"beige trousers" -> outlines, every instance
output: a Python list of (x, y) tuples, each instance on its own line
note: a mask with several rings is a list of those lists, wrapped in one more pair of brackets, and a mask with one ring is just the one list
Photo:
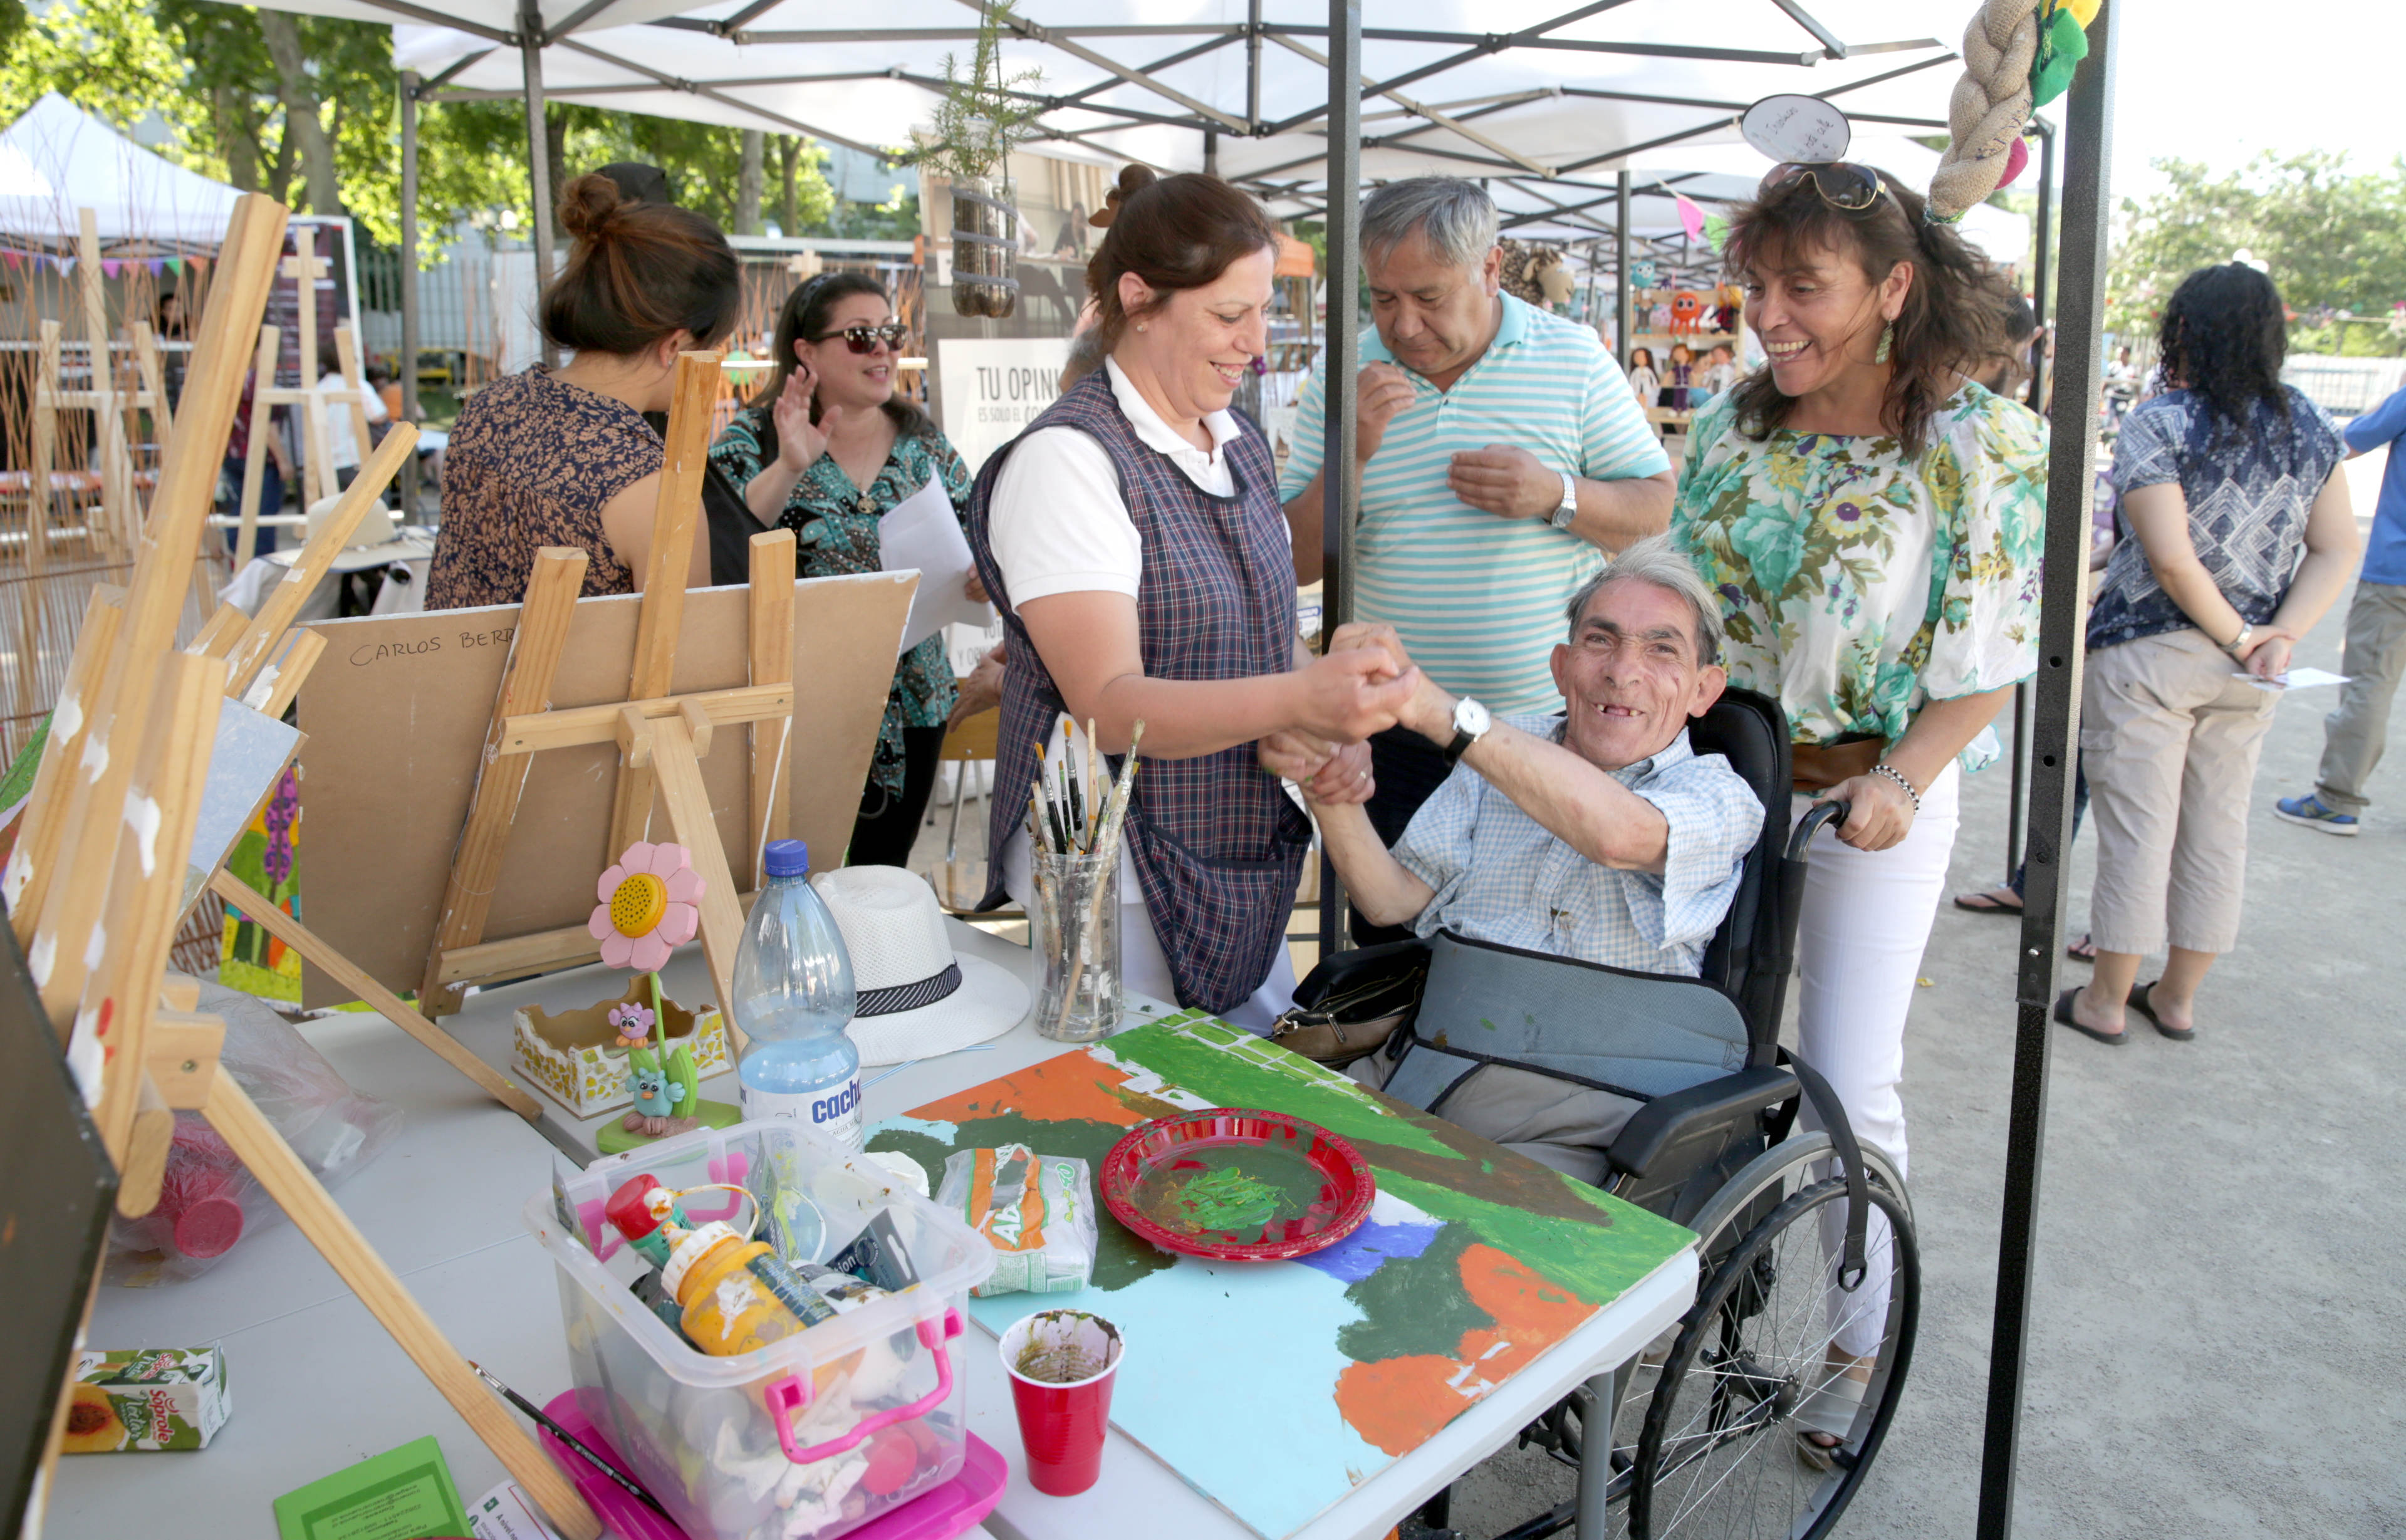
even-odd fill
[(2099, 847), (2089, 928), (2100, 950), (2145, 954), (2171, 945), (2204, 953), (2227, 953), (2236, 945), (2245, 866), (2248, 810), (2257, 758), (2278, 699), (2274, 692), (2257, 688), (2202, 632), (2192, 628), (2102, 649), (2087, 658), (2081, 742)]
[(2338, 706), (2326, 719), (2327, 738), (2315, 794), (2325, 805), (2344, 813), (2360, 815), (2370, 803), (2363, 791), (2384, 752), (2392, 700), (2406, 665), (2406, 586), (2359, 582), (2347, 616), (2342, 672), (2348, 677)]

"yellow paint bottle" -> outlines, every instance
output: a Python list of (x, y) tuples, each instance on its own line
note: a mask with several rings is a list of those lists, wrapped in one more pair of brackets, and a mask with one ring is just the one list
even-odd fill
[(720, 1357), (743, 1354), (800, 1333), (836, 1313), (815, 1290), (794, 1275), (763, 1241), (747, 1241), (729, 1225), (716, 1221), (676, 1237), (660, 1280), (681, 1307), (684, 1334), (702, 1351)]

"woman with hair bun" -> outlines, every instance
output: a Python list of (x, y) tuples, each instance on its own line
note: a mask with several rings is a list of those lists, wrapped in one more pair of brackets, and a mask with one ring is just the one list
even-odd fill
[(1416, 671), (1396, 676), (1384, 650), (1350, 650), (1314, 660), (1298, 648), (1291, 543), (1268, 445), (1259, 429), (1229, 409), (1236, 389), (1265, 348), (1277, 233), (1253, 199), (1210, 175), (1153, 176), (1132, 165), (1111, 191), (1110, 225), (1086, 270), (1103, 366), (1079, 380), (982, 469), (971, 502), (970, 537), (982, 579), (1006, 619), (1009, 655), (990, 836), (994, 878), (983, 907), (1031, 897), (1029, 843), (1023, 827), (1043, 741), (1049, 763), (1069, 752), (1060, 719), (1094, 720), (1104, 754), (1125, 754), (1138, 721), (1146, 724), (1121, 867), (1123, 979), (1127, 989), (1210, 1010), (1261, 1032), (1291, 998), (1294, 978), (1283, 940), (1311, 827), (1255, 756), (1255, 742), (1282, 731), (1351, 746), (1321, 773), (1367, 789), (1367, 736), (1389, 727), (1417, 684)]
[[(866, 272), (834, 270), (802, 282), (784, 302), (774, 330), (772, 350), (778, 368), (713, 445), (711, 458), (762, 523), (796, 531), (800, 575), (814, 577), (881, 571), (883, 516), (934, 481), (959, 513), (968, 503), (970, 481), (963, 459), (927, 415), (894, 392), (905, 332), (880, 280)], [(863, 802), (851, 836), (847, 864), (905, 866), (935, 783), (946, 723), (955, 702), (955, 680), (941, 633), (903, 654), (895, 673)], [(972, 579), (970, 598), (984, 597)]]
[[(696, 213), (663, 204), (628, 202), (609, 177), (590, 173), (569, 183), (559, 200), (558, 225), (575, 241), (565, 266), (541, 296), (537, 318), (546, 338), (573, 356), (556, 371), (538, 366), (487, 385), (462, 404), (446, 450), (441, 523), (428, 583), (429, 610), (519, 603), (541, 547), (579, 546), (589, 554), (582, 592), (588, 597), (639, 590), (648, 553), (666, 445), (644, 416), (669, 409), (677, 353), (716, 345), (737, 322), (741, 296), (738, 260), (715, 224)], [(709, 543), (697, 540), (688, 583), (708, 583)]]
[[(2035, 664), (2047, 445), (2035, 415), (1966, 379), (1963, 368), (1998, 352), (2003, 279), (1952, 228), (1927, 219), (1923, 199), (1875, 167), (1837, 162), (1779, 164), (1733, 214), (1722, 255), (1769, 362), (1696, 414), (1671, 530), (1723, 600), (1730, 684), (1778, 699), (1789, 718), (1798, 794), (1848, 804), (1844, 825), (1813, 841), (1799, 932), (1798, 1055), (1830, 1081), (1855, 1135), (1906, 1171), (1905, 1118), (1901, 1097), (1904, 1028), (1958, 825), (1958, 759)], [(1798, 1408), (1801, 1454), (1824, 1468), (1850, 1440), (1888, 1318), (1887, 1264), (1875, 1259), (1862, 1289), (1830, 1293), (1828, 1375)], [(1886, 1222), (1874, 1216), (1872, 1243), (1887, 1246)]]

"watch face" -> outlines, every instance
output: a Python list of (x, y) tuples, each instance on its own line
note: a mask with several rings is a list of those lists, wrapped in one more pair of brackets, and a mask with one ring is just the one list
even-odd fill
[(1489, 729), (1491, 723), (1490, 712), (1479, 701), (1465, 699), (1458, 702), (1453, 718), (1453, 724), (1457, 731), (1476, 737), (1483, 735)]

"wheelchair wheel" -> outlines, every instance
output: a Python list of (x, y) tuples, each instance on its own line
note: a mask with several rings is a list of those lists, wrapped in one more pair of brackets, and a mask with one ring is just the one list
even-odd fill
[[(1865, 1285), (1849, 1295), (1835, 1290), (1822, 1227), (1845, 1213), (1846, 1183), (1836, 1179), (1805, 1184), (1776, 1203), (1724, 1255), (1705, 1257), (1713, 1270), (1653, 1382), (1628, 1476), (1628, 1533), (1635, 1540), (1769, 1533), (1811, 1540), (1830, 1533), (1861, 1483), (1886, 1434), (1909, 1365), (1918, 1306), (1918, 1263), (1909, 1211), (1885, 1174), (1869, 1188), (1871, 1202), (1888, 1225), (1873, 1227)], [(1819, 1383), (1833, 1336), (1833, 1307), (1874, 1299), (1873, 1282), (1884, 1278), (1889, 1285), (1875, 1366), (1853, 1427), (1819, 1471), (1800, 1451), (1795, 1410)], [(1776, 1161), (1775, 1183), (1732, 1182), (1732, 1197), (1750, 1184), (1765, 1196), (1794, 1178), (1815, 1152), (1790, 1150), (1790, 1141), (1762, 1157), (1804, 1156)], [(1754, 1206), (1739, 1204), (1730, 1213), (1734, 1221)]]

